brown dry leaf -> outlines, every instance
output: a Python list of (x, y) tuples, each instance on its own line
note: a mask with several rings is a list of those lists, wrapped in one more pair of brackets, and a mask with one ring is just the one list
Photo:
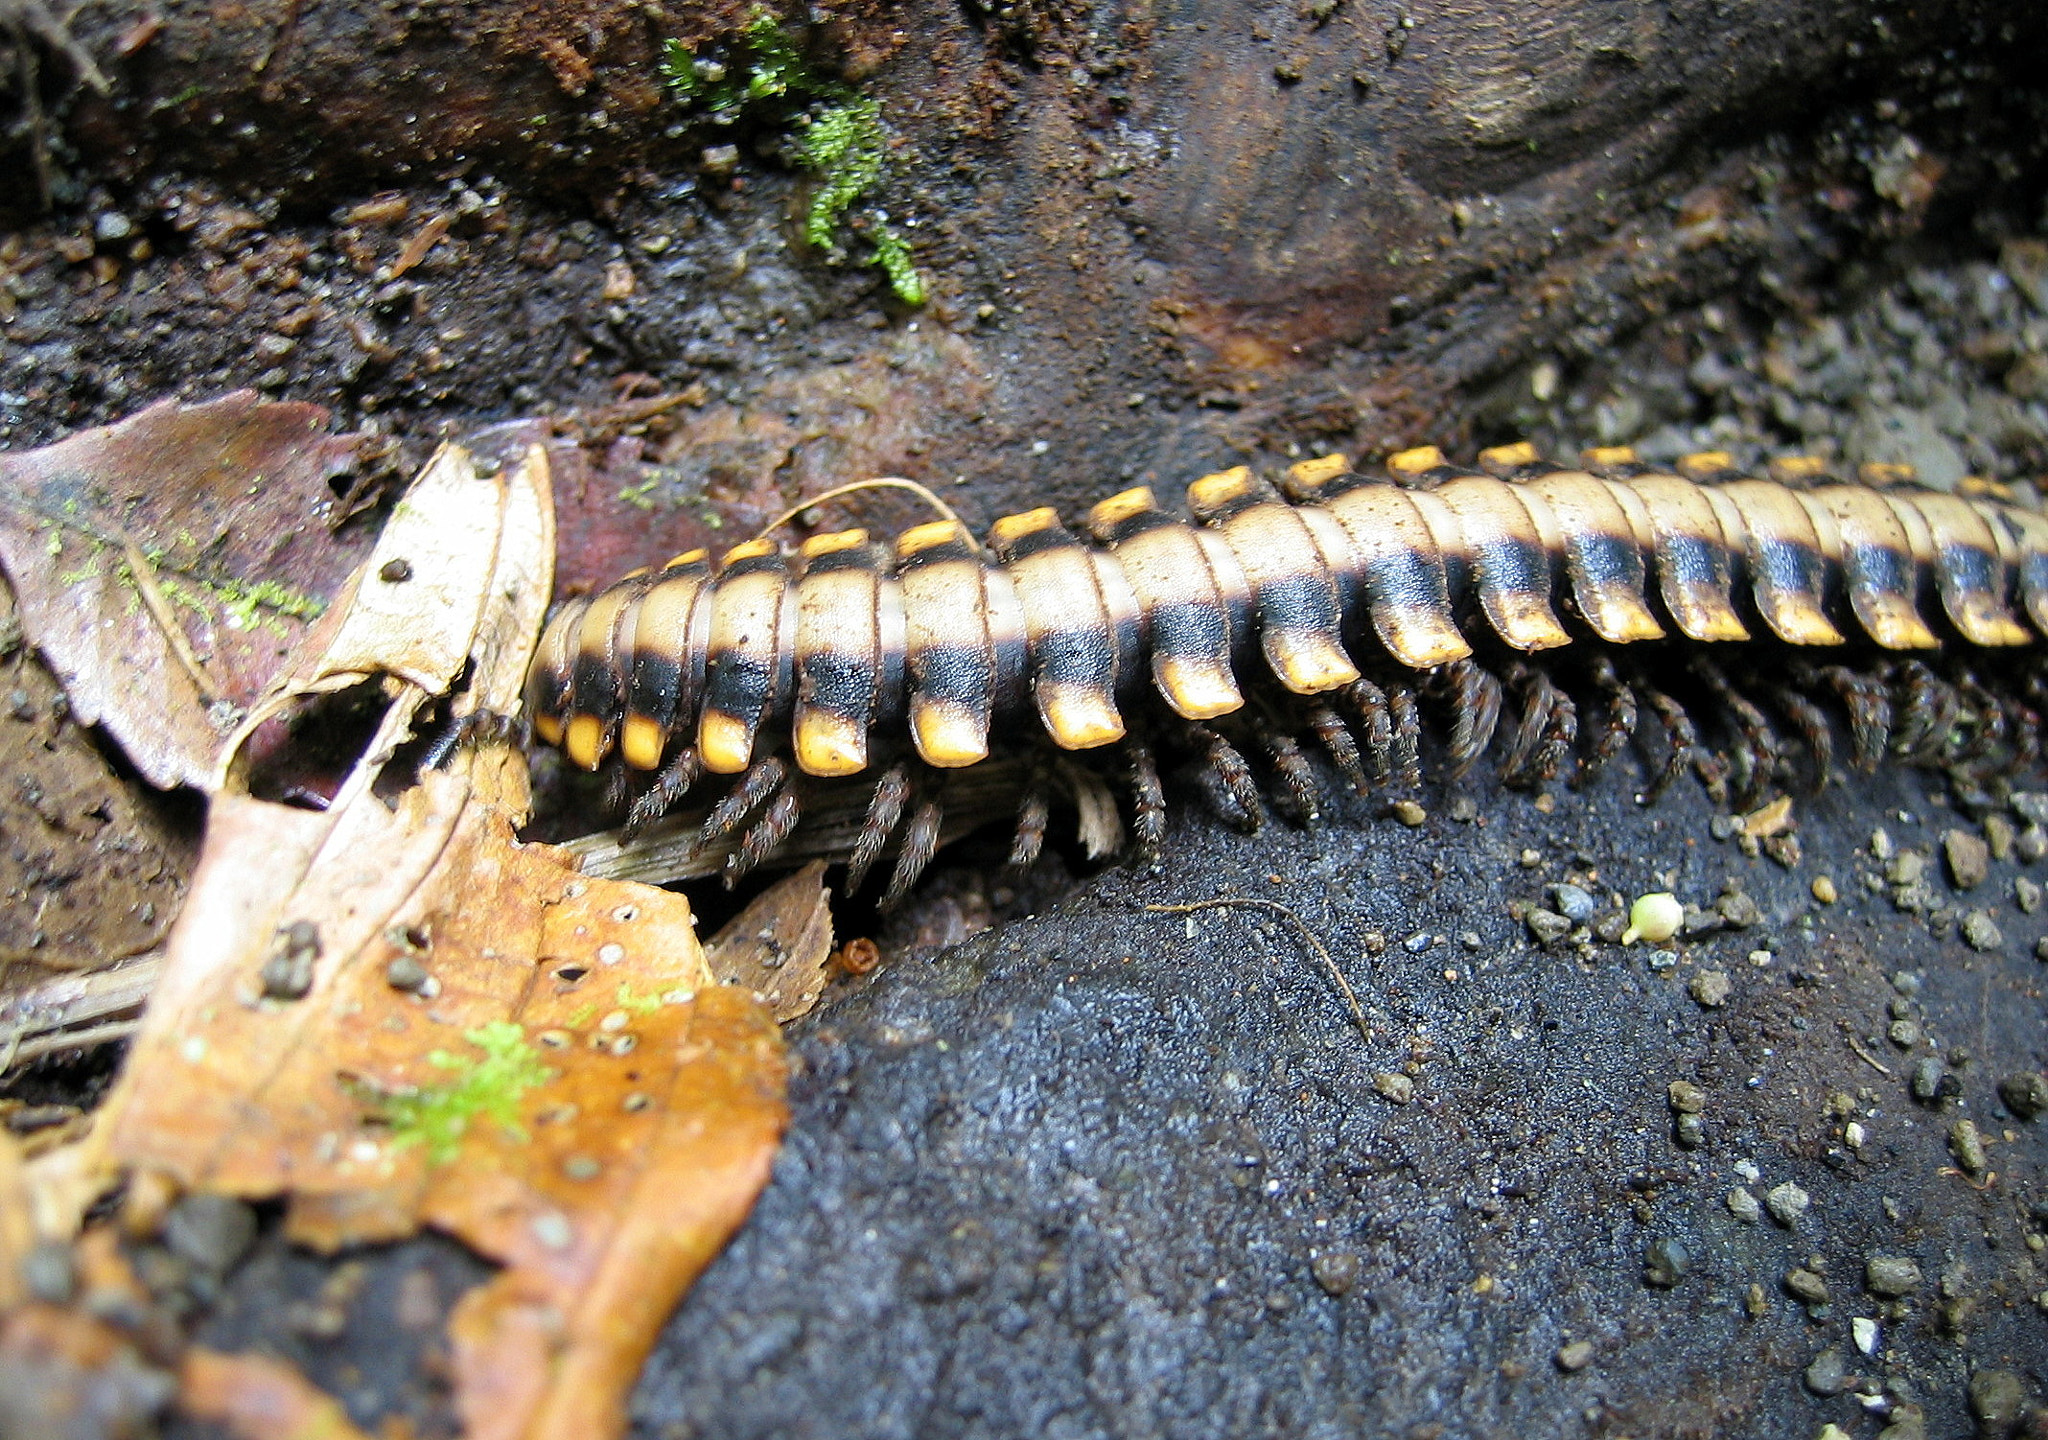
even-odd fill
[(828, 889), (822, 884), (827, 862), (813, 861), (765, 891), (721, 930), (706, 949), (707, 965), (719, 981), (751, 990), (769, 1008), (778, 1022), (787, 1022), (811, 1011), (824, 989), (833, 938)]
[[(437, 1227), (504, 1267), (450, 1315), (455, 1403), (470, 1440), (606, 1437), (623, 1429), (625, 1395), (663, 1319), (753, 1204), (786, 1121), (785, 1062), (775, 1022), (746, 992), (713, 983), (681, 895), (577, 875), (556, 851), (512, 838), (528, 799), (522, 758), (500, 742), (464, 745), (446, 767), (371, 787), (422, 701), (469, 664), (474, 678), (457, 706), (511, 714), (547, 595), (552, 544), (545, 455), (537, 446), (498, 480), (477, 480), (460, 451), (444, 450), (400, 505), (364, 572), (374, 578), (395, 558), (432, 556), (435, 585), (363, 583), (322, 654), (254, 708), (243, 734), (294, 700), (377, 674), (397, 697), (365, 758), (324, 814), (288, 808), (243, 794), (236, 763), (222, 771), (198, 873), (168, 945), (163, 977), (93, 1138), (101, 1174), (286, 1203), (286, 1235), (323, 1251)], [(310, 987), (284, 999), (267, 961), (310, 957)], [(83, 1168), (76, 1150), (34, 1162), (58, 1188)]]
[(348, 467), (356, 441), (327, 433), (327, 412), (314, 405), (265, 401), (247, 391), (202, 404), (160, 403), (112, 426), (89, 430), (38, 450), (0, 456), (0, 564), (15, 587), (23, 628), (58, 676), (81, 723), (105, 725), (146, 779), (161, 787), (204, 783), (241, 711), (280, 671), (296, 644), (355, 569), (368, 541), (329, 529), (338, 499), (327, 482)]
[(188, 1416), (217, 1424), (237, 1440), (368, 1440), (364, 1433), (350, 1422), (341, 1404), (312, 1385), (289, 1364), (266, 1356), (250, 1354), (224, 1354), (195, 1346), (185, 1354), (179, 1373), (180, 1406)]

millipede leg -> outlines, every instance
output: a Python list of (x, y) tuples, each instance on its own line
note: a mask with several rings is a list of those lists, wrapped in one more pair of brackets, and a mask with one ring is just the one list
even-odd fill
[(889, 883), (878, 904), (882, 910), (892, 909), (901, 901), (927, 868), (938, 847), (943, 815), (941, 808), (935, 801), (927, 801), (920, 805), (905, 830), (904, 836)]
[(1150, 747), (1133, 741), (1128, 747), (1129, 774), (1133, 803), (1133, 852), (1144, 862), (1155, 860), (1163, 847), (1165, 836), (1166, 806), (1160, 777)]
[(626, 812), (631, 780), (631, 771), (623, 762), (614, 761), (606, 768), (605, 789), (602, 803), (607, 815), (619, 815)]
[(800, 817), (800, 801), (792, 790), (784, 789), (770, 804), (760, 819), (746, 831), (737, 849), (728, 855), (724, 870), (724, 886), (729, 890), (745, 875), (771, 856), (792, 835)]
[(1264, 823), (1264, 808), (1255, 776), (1242, 754), (1221, 735), (1207, 726), (1192, 723), (1188, 729), (1193, 742), (1204, 750), (1209, 773), (1216, 783), (1212, 796), (1224, 821), (1244, 833), (1256, 833)]
[(1737, 759), (1746, 774), (1737, 799), (1737, 805), (1745, 805), (1760, 797), (1775, 778), (1781, 766), (1779, 749), (1766, 717), (1747, 697), (1740, 693), (1716, 665), (1702, 657), (1695, 657), (1692, 668), (1727, 710), (1736, 730)]
[(1928, 666), (1918, 661), (1907, 661), (1897, 667), (1893, 677), (1902, 697), (1895, 734), (1895, 748), (1903, 756), (1916, 761), (1930, 758), (1942, 734), (1943, 688)]
[(1552, 684), (1550, 688), (1549, 712), (1540, 746), (1532, 760), (1529, 773), (1533, 783), (1544, 784), (1555, 780), (1571, 757), (1576, 746), (1579, 730), (1577, 703), (1568, 693)]
[(1605, 698), (1605, 706), (1592, 732), (1588, 751), (1573, 782), (1576, 787), (1585, 784), (1626, 747), (1636, 731), (1639, 721), (1638, 701), (1633, 688), (1618, 675), (1610, 656), (1596, 656), (1589, 667), (1590, 678)]
[(1500, 681), (1483, 667), (1467, 658), (1446, 666), (1443, 677), (1450, 689), (1454, 711), (1453, 730), (1447, 753), (1447, 780), (1461, 779), (1490, 746), (1497, 727), (1503, 695)]
[(1870, 773), (1876, 769), (1891, 739), (1893, 720), (1891, 701), (1883, 685), (1872, 677), (1852, 671), (1842, 665), (1821, 668), (1816, 678), (1830, 687), (1842, 702), (1848, 715), (1853, 749), (1852, 764), (1859, 772)]
[(1392, 726), (1386, 693), (1370, 681), (1362, 679), (1346, 687), (1340, 693), (1340, 697), (1357, 717), (1363, 729), (1367, 752), (1372, 762), (1374, 777), (1381, 782), (1388, 781), (1392, 772)]
[(1049, 770), (1041, 757), (1033, 764), (1017, 814), (1016, 829), (1005, 867), (1011, 871), (1020, 873), (1029, 869), (1037, 860), (1042, 850), (1049, 821), (1049, 807), (1046, 795), (1050, 781)]
[(885, 772), (877, 781), (862, 828), (848, 862), (847, 891), (850, 895), (860, 889), (869, 871), (885, 847), (899, 822), (910, 795), (910, 782), (904, 766), (896, 765)]
[(1796, 689), (1780, 686), (1774, 697), (1779, 707), (1799, 732), (1807, 747), (1814, 771), (1809, 788), (1812, 793), (1817, 793), (1825, 787), (1833, 761), (1833, 736), (1826, 715), (1808, 696)]
[(1340, 716), (1327, 705), (1316, 704), (1308, 712), (1308, 725), (1356, 794), (1363, 796), (1370, 793), (1371, 785), (1355, 738)]
[(735, 831), (751, 815), (779, 791), (787, 778), (787, 767), (780, 758), (771, 756), (755, 763), (743, 774), (739, 782), (719, 801), (705, 821), (698, 837), (699, 846), (714, 843)]
[(1292, 737), (1266, 719), (1256, 721), (1256, 733), (1274, 768), (1280, 777), (1300, 823), (1311, 828), (1321, 820), (1319, 787), (1313, 772), (1299, 746)]
[(1516, 786), (1526, 782), (1530, 763), (1549, 724), (1554, 687), (1542, 672), (1517, 661), (1508, 669), (1507, 684), (1521, 696), (1523, 708), (1512, 742), (1500, 765), (1499, 776), (1503, 785)]
[(1958, 676), (1956, 683), (1959, 693), (1975, 720), (1972, 737), (1955, 758), (1960, 762), (1970, 762), (1999, 752), (2007, 740), (2007, 723), (2004, 707), (1971, 673), (1965, 672)]
[(666, 814), (689, 790), (700, 776), (701, 769), (696, 749), (685, 746), (659, 774), (651, 786), (634, 801), (625, 824), (626, 838), (630, 840), (649, 824)]
[(1419, 752), (1421, 729), (1418, 706), (1413, 691), (1404, 686), (1395, 686), (1386, 693), (1393, 732), (1392, 752), (1393, 772), (1399, 784), (1411, 789), (1420, 785), (1422, 780)]
[(1716, 804), (1726, 803), (1726, 763), (1703, 748), (1689, 714), (1678, 700), (1638, 677), (1634, 681), (1636, 690), (1657, 715), (1667, 734), (1670, 748), (1665, 763), (1648, 788), (1647, 798), (1655, 800), (1690, 764)]

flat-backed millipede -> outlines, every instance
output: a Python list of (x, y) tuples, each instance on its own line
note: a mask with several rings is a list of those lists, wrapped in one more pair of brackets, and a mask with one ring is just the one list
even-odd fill
[[(2038, 753), (2031, 664), (1977, 676), (1970, 664), (2048, 635), (2048, 519), (1989, 483), (1938, 493), (1885, 466), (1843, 483), (1812, 458), (1782, 459), (1753, 479), (1716, 453), (1652, 467), (1622, 447), (1588, 451), (1577, 470), (1546, 465), (1527, 444), (1484, 451), (1477, 471), (1450, 465), (1433, 446), (1393, 455), (1383, 479), (1359, 475), (1341, 455), (1294, 464), (1273, 486), (1242, 467), (1196, 479), (1187, 493), (1197, 524), (1162, 511), (1149, 488), (1130, 489), (1094, 505), (1080, 539), (1047, 507), (996, 520), (984, 553), (956, 520), (919, 524), (882, 546), (861, 529), (811, 536), (791, 555), (758, 538), (713, 559), (697, 550), (563, 606), (544, 633), (525, 697), (534, 731), (580, 767), (641, 776), (629, 823), (640, 826), (673, 806), (705, 773), (738, 777), (705, 824), (706, 839), (744, 831), (727, 878), (766, 859), (795, 829), (801, 801), (795, 777), (876, 777), (850, 886), (898, 839), (885, 905), (901, 897), (936, 848), (942, 774), (1006, 750), (1038, 753), (1050, 777), (1056, 751), (1118, 754), (1141, 852), (1156, 850), (1164, 831), (1159, 750), (1198, 756), (1225, 817), (1250, 828), (1262, 817), (1260, 788), (1240, 746), (1264, 754), (1300, 819), (1317, 817), (1320, 787), (1295, 736), (1312, 733), (1355, 788), (1419, 780), (1420, 699), (1448, 702), (1445, 762), (1455, 776), (1488, 749), (1505, 708), (1519, 707), (1501, 772), (1511, 784), (1550, 780), (1578, 749), (1587, 773), (1626, 746), (1646, 705), (1670, 741), (1652, 790), (1689, 766), (1720, 791), (1755, 797), (1793, 771), (1768, 711), (1803, 736), (1819, 784), (1832, 763), (1832, 726), (1816, 695), (1840, 702), (1862, 767), (1888, 751), (1921, 761), (2018, 763)], [(1013, 862), (1029, 863), (1044, 839), (1048, 783), (1032, 783), (1022, 799)], [(1727, 724), (1727, 754), (1707, 751), (1675, 687), (1705, 698)], [(1580, 745), (1579, 704), (1567, 679), (1599, 702)], [(1719, 656), (1748, 657), (1733, 679)]]

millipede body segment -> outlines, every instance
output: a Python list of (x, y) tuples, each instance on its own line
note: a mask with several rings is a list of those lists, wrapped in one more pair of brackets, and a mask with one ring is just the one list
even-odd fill
[[(1192, 524), (1137, 487), (1095, 504), (1079, 537), (1046, 508), (998, 519), (983, 551), (954, 520), (916, 525), (885, 546), (860, 529), (810, 537), (791, 555), (760, 539), (713, 558), (698, 550), (564, 606), (548, 626), (530, 677), (526, 704), (536, 733), (585, 770), (612, 760), (651, 779), (633, 810), (641, 821), (673, 804), (703, 773), (741, 776), (720, 824), (771, 823), (769, 850), (794, 824), (794, 801), (775, 806), (791, 776), (877, 775), (875, 852), (910, 811), (902, 852), (935, 844), (936, 819), (917, 808), (906, 765), (941, 771), (977, 764), (997, 749), (1123, 750), (1141, 815), (1157, 787), (1153, 743), (1207, 751), (1225, 811), (1257, 802), (1231, 740), (1261, 748), (1308, 816), (1315, 802), (1293, 734), (1313, 732), (1354, 784), (1366, 784), (1359, 740), (1381, 775), (1414, 776), (1416, 691), (1450, 696), (1457, 716), (1449, 755), (1458, 769), (1486, 748), (1505, 704), (1523, 705), (1505, 771), (1546, 775), (1577, 740), (1577, 707), (1528, 656), (1565, 649), (1606, 702), (1595, 760), (1615, 752), (1643, 704), (1664, 721), (1676, 758), (1694, 745), (1682, 706), (1615, 669), (1631, 653), (1681, 651), (1699, 656), (1710, 691), (1727, 685), (1704, 656), (1777, 646), (1798, 670), (1812, 651), (1867, 652), (1936, 683), (1915, 660), (2034, 645), (2048, 632), (2048, 519), (1988, 486), (1956, 495), (1911, 486), (1904, 472), (1868, 466), (1861, 484), (1831, 480), (1818, 460), (1789, 459), (1754, 479), (1713, 453), (1658, 469), (1623, 448), (1587, 451), (1580, 468), (1557, 468), (1521, 444), (1483, 452), (1477, 471), (1454, 466), (1428, 446), (1393, 456), (1383, 477), (1359, 475), (1341, 455), (1296, 464), (1271, 484), (1242, 467), (1203, 477), (1188, 487)], [(1838, 666), (1812, 672), (1847, 705), (1862, 757), (1891, 738), (1891, 692)], [(1818, 745), (1814, 706), (1795, 696), (1779, 708)], [(1944, 702), (1916, 691), (1901, 701), (1905, 722)]]

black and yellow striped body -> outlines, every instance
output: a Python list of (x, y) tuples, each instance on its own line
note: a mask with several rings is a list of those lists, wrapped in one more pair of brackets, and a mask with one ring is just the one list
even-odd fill
[(938, 769), (965, 767), (1033, 735), (1072, 751), (1130, 740), (1143, 713), (1199, 724), (1239, 712), (1263, 689), (1281, 698), (1358, 693), (1363, 676), (1450, 666), (1473, 655), (1689, 642), (1912, 652), (2035, 645), (2048, 631), (2048, 519), (1982, 487), (1964, 494), (1829, 480), (1812, 461), (1781, 462), (1767, 479), (1738, 475), (1721, 455), (1694, 456), (1667, 471), (1643, 465), (1627, 450), (1589, 451), (1580, 469), (1545, 466), (1523, 445), (1487, 452), (1476, 471), (1451, 466), (1433, 448), (1404, 452), (1376, 479), (1333, 457), (1296, 465), (1273, 487), (1243, 468), (1201, 478), (1188, 491), (1193, 522), (1164, 512), (1147, 489), (1129, 490), (1092, 508), (1083, 540), (1045, 509), (998, 520), (983, 551), (952, 521), (917, 526), (884, 548), (859, 530), (810, 538), (795, 556), (756, 540), (712, 562), (695, 553), (564, 607), (544, 635), (526, 698), (535, 732), (590, 770), (616, 752), (630, 770), (655, 771), (688, 746), (704, 771), (736, 774), (771, 753), (816, 776), (857, 775), (909, 754)]

